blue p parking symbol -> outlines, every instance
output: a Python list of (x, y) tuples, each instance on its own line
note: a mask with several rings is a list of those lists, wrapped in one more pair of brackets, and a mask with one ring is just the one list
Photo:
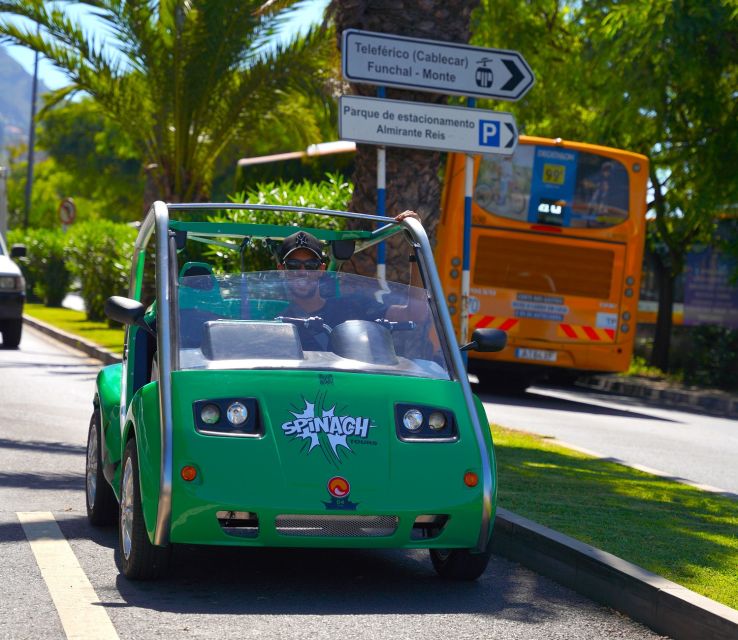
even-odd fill
[(484, 120), (479, 120), (479, 146), (500, 147), (500, 121)]

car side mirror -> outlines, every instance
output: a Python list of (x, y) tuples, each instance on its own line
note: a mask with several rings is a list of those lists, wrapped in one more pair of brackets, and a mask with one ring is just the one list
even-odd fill
[(10, 251), (11, 258), (24, 258), (27, 254), (26, 246), (22, 244), (14, 244), (11, 248), (11, 253)]
[(104, 312), (107, 317), (122, 324), (130, 326), (137, 326), (142, 328), (153, 335), (154, 333), (150, 326), (145, 322), (144, 317), (147, 308), (140, 302), (132, 299), (120, 296), (111, 296), (104, 302)]
[(507, 336), (506, 332), (499, 329), (491, 328), (481, 328), (474, 331), (472, 335), (472, 341), (460, 347), (461, 351), (475, 350), (481, 352), (497, 352), (501, 351), (505, 348), (507, 341)]

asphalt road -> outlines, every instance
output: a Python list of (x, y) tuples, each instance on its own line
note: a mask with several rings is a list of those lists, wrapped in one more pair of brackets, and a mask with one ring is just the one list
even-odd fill
[(634, 398), (598, 393), (593, 391), (544, 387), (530, 387), (526, 393), (519, 396), (497, 396), (475, 388), (483, 401), (490, 421), (509, 427), (551, 437), (606, 456), (616, 458), (632, 465), (644, 466), (702, 485), (708, 485), (738, 496), (738, 420), (649, 406)]
[[(95, 376), (100, 365), (27, 329), (19, 351), (0, 351), (0, 585), (0, 638), (65, 638), (57, 607), (51, 598), (41, 573), (16, 512), (50, 511), (100, 600), (92, 604), (103, 607), (120, 638), (142, 639), (180, 636), (195, 638), (426, 638), (430, 637), (528, 639), (620, 638), (626, 640), (660, 637), (640, 625), (509, 561), (494, 557), (486, 574), (475, 584), (448, 583), (437, 578), (425, 552), (322, 551), (176, 548), (172, 575), (156, 583), (132, 583), (120, 577), (114, 564), (115, 530), (91, 528), (86, 521), (84, 499), (85, 442)], [(51, 567), (63, 579), (63, 568)]]

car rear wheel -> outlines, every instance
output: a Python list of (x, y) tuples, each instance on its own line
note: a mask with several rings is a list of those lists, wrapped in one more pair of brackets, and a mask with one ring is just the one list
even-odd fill
[(492, 548), (488, 546), (483, 553), (475, 553), (467, 549), (429, 549), (431, 560), (436, 571), (442, 578), (453, 580), (464, 580), (468, 581), (475, 580), (483, 574), (488, 565)]
[(11, 319), (3, 321), (0, 327), (3, 339), (2, 348), (7, 349), (17, 349), (20, 342), (22, 333), (22, 319)]
[(86, 463), (86, 504), (88, 520), (94, 526), (101, 526), (110, 525), (115, 523), (118, 506), (114, 493), (103, 474), (102, 465), (102, 444), (99, 408), (93, 410), (88, 433)]
[(148, 580), (157, 578), (167, 571), (172, 546), (161, 547), (153, 545), (150, 541), (147, 533), (142, 510), (136, 442), (131, 438), (126, 445), (123, 457), (123, 468), (121, 478), (118, 558), (120, 571), (128, 578), (134, 580)]

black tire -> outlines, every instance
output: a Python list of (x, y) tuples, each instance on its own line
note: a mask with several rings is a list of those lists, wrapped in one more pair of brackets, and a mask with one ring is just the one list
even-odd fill
[(136, 441), (131, 438), (127, 443), (124, 451), (121, 476), (119, 527), (119, 541), (117, 557), (119, 569), (130, 580), (151, 580), (160, 577), (167, 571), (171, 552), (171, 546), (159, 547), (152, 544), (147, 533), (142, 510)]
[(21, 339), (23, 323), (21, 319), (12, 319), (8, 320), (4, 320), (1, 327), (3, 341), (2, 346), (3, 349), (17, 349)]
[(115, 523), (118, 512), (118, 504), (112, 488), (104, 476), (102, 464), (102, 438), (99, 408), (95, 408), (92, 415), (88, 432), (87, 447), (85, 484), (86, 504), (88, 520), (92, 526), (108, 526)]
[(430, 556), (434, 567), (439, 576), (445, 579), (464, 581), (473, 581), (480, 577), (485, 571), (489, 562), (492, 548), (488, 546), (487, 550), (482, 553), (473, 553), (467, 549), (430, 549)]

